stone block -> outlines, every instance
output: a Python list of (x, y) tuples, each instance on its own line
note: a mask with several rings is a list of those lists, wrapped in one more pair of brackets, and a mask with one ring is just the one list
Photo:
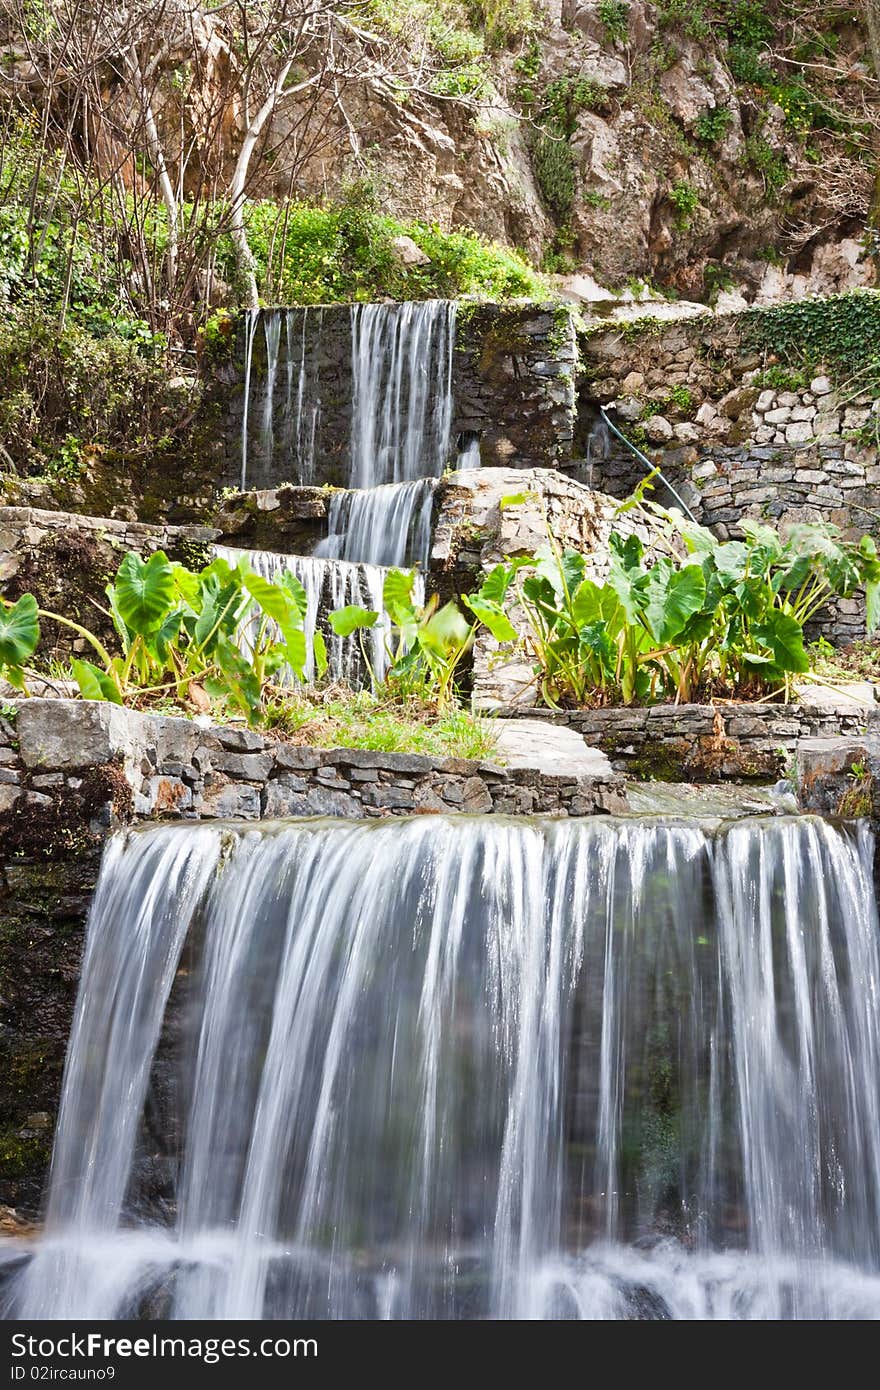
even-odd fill
[(73, 701), (33, 698), (23, 700), (19, 707), (17, 726), (21, 757), (26, 766), (60, 770), (102, 765), (121, 755), (129, 759), (136, 755), (139, 761), (144, 738), (144, 721), (141, 715), (109, 703), (94, 701)]
[(261, 810), (261, 798), (259, 788), (251, 785), (233, 782), (220, 782), (205, 789), (198, 809), (204, 818), (256, 820), (260, 818)]

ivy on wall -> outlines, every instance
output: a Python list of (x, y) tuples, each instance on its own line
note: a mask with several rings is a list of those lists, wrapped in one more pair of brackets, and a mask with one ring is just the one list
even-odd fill
[(880, 292), (864, 289), (820, 299), (808, 299), (744, 313), (740, 321), (744, 344), (772, 353), (792, 364), (824, 364), (845, 376), (860, 378), (866, 387), (880, 395)]

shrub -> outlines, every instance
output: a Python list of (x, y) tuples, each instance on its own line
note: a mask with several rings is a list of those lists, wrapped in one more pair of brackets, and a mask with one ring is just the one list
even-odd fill
[(567, 222), (573, 208), (575, 187), (575, 165), (571, 149), (564, 138), (542, 131), (535, 136), (532, 143), (532, 163), (543, 200), (558, 221)]
[(683, 180), (676, 183), (669, 192), (669, 200), (675, 210), (676, 218), (676, 224), (682, 231), (691, 225), (694, 214), (699, 206), (699, 195), (696, 189), (688, 182)]
[(600, 0), (598, 8), (598, 15), (608, 38), (612, 43), (621, 43), (625, 41), (628, 35), (629, 15), (629, 4), (624, 0)]
[(717, 107), (703, 113), (697, 120), (694, 127), (694, 133), (698, 139), (708, 144), (719, 144), (724, 138), (733, 119), (733, 114), (729, 108)]

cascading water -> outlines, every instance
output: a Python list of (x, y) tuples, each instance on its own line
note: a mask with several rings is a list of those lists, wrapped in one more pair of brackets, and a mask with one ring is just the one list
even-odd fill
[(392, 567), (399, 567), (417, 563), (426, 571), (430, 558), (433, 503), (436, 484), (435, 479), (422, 479), (417, 481), (382, 485), (371, 489), (340, 491), (332, 496), (328, 510), (328, 536), (315, 547), (315, 555)]
[(352, 378), (351, 485), (357, 488), (369, 488), (385, 483), (440, 476), (448, 460), (453, 409), (452, 374), (456, 311), (455, 301), (430, 301), (393, 304), (355, 304), (351, 308)]
[[(270, 481), (273, 461), (276, 455), (282, 459), (290, 478), (301, 484), (310, 484), (314, 473), (316, 448), (321, 416), (320, 357), (324, 312), (322, 308), (304, 308), (293, 311), (280, 309), (249, 311), (245, 326), (244, 391), (242, 413), (241, 455), (241, 488), (248, 486), (251, 474), (249, 464), (255, 432), (264, 480)], [(254, 390), (253, 369), (254, 345), (258, 327), (262, 322), (265, 351), (265, 374), (258, 414), (258, 428), (254, 432), (253, 405)]]
[[(263, 578), (277, 583), (286, 570), (292, 572), (305, 589), (307, 606), (304, 621), (307, 648), (306, 681), (314, 680), (313, 638), (316, 631), (321, 626), (327, 644), (328, 670), (332, 679), (354, 686), (362, 685), (367, 677), (357, 637), (339, 638), (321, 621), (332, 611), (352, 604), (379, 613), (379, 624), (365, 634), (372, 673), (378, 681), (384, 676), (388, 663), (386, 644), (391, 630), (383, 602), (383, 587), (387, 570), (377, 565), (357, 564), (331, 558), (311, 557), (216, 546), (213, 552), (235, 566), (243, 557), (253, 570)], [(244, 650), (251, 649), (261, 619), (255, 614), (242, 636)], [(414, 598), (418, 604), (424, 603), (424, 580), (417, 574), (414, 586)]]
[(26, 1267), (6, 1276), (6, 1315), (27, 1318), (175, 1317), (180, 1318), (860, 1318), (880, 1316), (880, 960), (869, 832), (807, 818), (711, 824), (602, 819), (557, 821), (425, 817), (393, 823), (298, 822), (248, 829), (165, 826), (119, 835), (108, 845), (91, 919), (53, 1164), (47, 1226)]
[[(452, 374), (456, 310), (455, 301), (430, 301), (414, 303), (353, 305), (350, 310), (352, 407), (349, 486), (364, 489), (387, 483), (439, 477), (448, 462), (453, 411)], [(300, 485), (313, 481), (322, 410), (321, 349), (324, 320), (323, 308), (257, 310), (248, 315), (245, 326), (244, 395), (241, 440), (241, 487), (255, 483), (251, 455), (256, 442), (261, 485), (279, 481), (275, 474)], [(265, 346), (265, 372), (258, 401), (255, 394), (254, 347), (260, 322)]]

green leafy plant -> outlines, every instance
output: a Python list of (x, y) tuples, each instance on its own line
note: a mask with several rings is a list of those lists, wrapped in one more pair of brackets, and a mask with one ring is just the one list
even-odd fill
[[(279, 583), (271, 583), (250, 569), (244, 560), (233, 566), (221, 557), (196, 573), (157, 551), (146, 561), (133, 551), (124, 555), (113, 583), (107, 586), (108, 610), (119, 639), (121, 653), (114, 656), (94, 633), (60, 614), (39, 609), (33, 595), (25, 594), (15, 605), (5, 604), (0, 611), (0, 658), (7, 680), (26, 691), (26, 664), (37, 650), (40, 617), (70, 629), (90, 646), (96, 660), (74, 659), (70, 671), (84, 698), (134, 705), (173, 695), (180, 703), (235, 709), (255, 723), (261, 718), (266, 693), (287, 670), (302, 680), (307, 660), (307, 645), (303, 625), (306, 603), (305, 591), (293, 574), (285, 573)], [(317, 671), (327, 668), (322, 639), (316, 634), (314, 654)]]
[[(391, 626), (390, 638), (385, 643), (390, 666), (382, 683), (374, 677), (374, 685), (400, 700), (418, 699), (446, 710), (454, 700), (456, 675), (480, 625), (487, 627), (500, 641), (515, 641), (517, 633), (503, 609), (504, 599), (512, 571), (506, 566), (499, 566), (489, 574), (479, 590), (461, 599), (472, 615), (470, 623), (453, 601), (442, 605), (435, 594), (422, 606), (414, 600), (415, 571), (390, 570), (383, 585), (383, 605)], [(339, 637), (367, 631), (379, 625), (380, 613), (351, 604), (330, 614), (330, 625)], [(370, 668), (368, 653), (363, 647), (364, 662)]]
[(533, 570), (512, 567), (505, 580), (523, 617), (524, 644), (535, 660), (535, 678), (544, 701), (551, 706), (602, 703), (651, 703), (662, 699), (684, 702), (712, 694), (779, 694), (790, 699), (792, 679), (811, 667), (804, 643), (804, 628), (833, 594), (849, 595), (861, 584), (866, 588), (869, 627), (880, 625), (880, 562), (872, 539), (865, 537), (857, 544), (843, 541), (833, 526), (817, 524), (795, 527), (784, 542), (773, 528), (745, 520), (742, 541), (719, 542), (711, 532), (641, 498), (635, 502), (652, 533), (649, 547), (636, 535), (612, 534), (609, 572), (602, 583), (587, 575), (586, 558), (550, 540), (535, 556)]
[(720, 144), (727, 132), (733, 119), (733, 112), (728, 107), (717, 107), (706, 111), (699, 116), (694, 126), (694, 132), (697, 138), (706, 144), (715, 145)]
[(694, 214), (699, 206), (699, 194), (695, 187), (684, 179), (675, 183), (669, 193), (669, 200), (675, 211), (676, 224), (682, 231), (691, 225)]
[(628, 35), (629, 15), (630, 5), (624, 0), (600, 0), (598, 8), (598, 16), (608, 38), (613, 43), (621, 43), (625, 41)]

